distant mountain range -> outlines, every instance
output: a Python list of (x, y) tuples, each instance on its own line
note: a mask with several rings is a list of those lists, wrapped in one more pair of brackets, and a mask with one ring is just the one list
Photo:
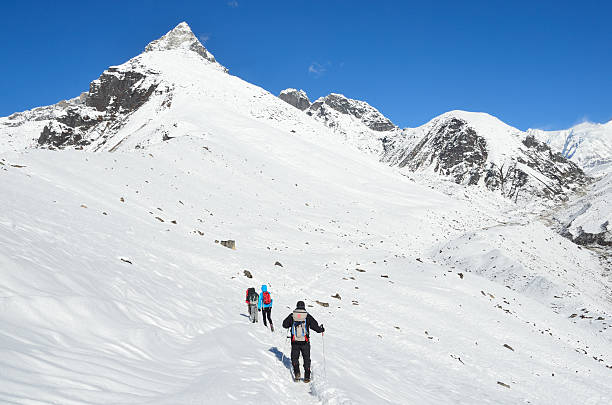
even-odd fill
[[(203, 136), (207, 129), (189, 127), (181, 116), (181, 103), (213, 102), (230, 112), (272, 121), (279, 127), (300, 133), (307, 132), (327, 133), (391, 166), (463, 185), (481, 187), (500, 194), (516, 202), (528, 202), (534, 197), (544, 200), (560, 202), (568, 201), (572, 195), (594, 181), (594, 177), (608, 174), (612, 157), (611, 141), (612, 124), (583, 124), (565, 131), (517, 130), (489, 114), (460, 111), (447, 112), (416, 128), (399, 128), (379, 111), (365, 102), (333, 93), (311, 102), (304, 91), (287, 88), (276, 98), (266, 91), (232, 76), (197, 39), (186, 23), (181, 23), (165, 35), (146, 46), (145, 52), (119, 66), (111, 66), (92, 82), (88, 91), (73, 99), (0, 118), (0, 150), (21, 150), (29, 148), (80, 149), (91, 151), (111, 151), (141, 148), (187, 134)], [(194, 85), (207, 89), (207, 95), (192, 94)], [(608, 235), (605, 217), (603, 235)], [(214, 126), (214, 116), (209, 123)]]

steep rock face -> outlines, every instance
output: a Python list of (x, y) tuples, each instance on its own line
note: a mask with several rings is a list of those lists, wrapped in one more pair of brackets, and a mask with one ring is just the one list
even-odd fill
[(38, 146), (51, 148), (82, 147), (90, 144), (109, 127), (118, 128), (118, 124), (148, 101), (159, 84), (155, 72), (148, 71), (144, 72), (136, 58), (124, 65), (109, 68), (97, 79), (90, 84), (89, 92), (82, 97), (80, 104), (73, 104), (65, 108), (45, 125), (37, 140)]
[(508, 126), (487, 114), (451, 112), (437, 118), (420, 128), (405, 131), (406, 137), (404, 141), (390, 143), (381, 160), (415, 171), (429, 171), (450, 179), (458, 184), (481, 185), (492, 191), (497, 191), (516, 202), (519, 198), (528, 199), (533, 196), (554, 200), (567, 200), (569, 193), (589, 183), (590, 179), (577, 165), (569, 161), (559, 153), (553, 153), (547, 145)]
[(352, 116), (359, 120), (371, 130), (380, 132), (393, 130), (397, 127), (376, 109), (363, 101), (350, 99), (340, 94), (333, 93), (327, 96), (317, 99), (308, 109), (307, 114), (314, 116), (323, 121), (327, 122), (330, 127), (334, 126), (334, 112)]
[(415, 171), (434, 164), (433, 171), (451, 177), (457, 183), (477, 184), (481, 177), (486, 163), (488, 153), (485, 139), (478, 136), (474, 130), (468, 126), (466, 122), (458, 119), (453, 118), (435, 127), (420, 141), (410, 153), (399, 162), (398, 167), (408, 167)]
[(86, 105), (94, 108), (99, 111), (107, 111), (111, 113), (119, 113), (123, 111), (134, 111), (146, 102), (157, 86), (157, 83), (150, 83), (145, 84), (145, 74), (135, 71), (122, 71), (116, 67), (111, 67), (96, 80), (91, 83), (89, 92), (86, 99)]
[(304, 91), (290, 88), (284, 90), (279, 94), (279, 98), (284, 101), (298, 109), (302, 111), (308, 109), (311, 105), (310, 101)]

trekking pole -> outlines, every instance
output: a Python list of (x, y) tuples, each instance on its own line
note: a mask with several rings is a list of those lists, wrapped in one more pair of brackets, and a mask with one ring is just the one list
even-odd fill
[[(289, 334), (289, 328), (287, 328), (286, 331), (287, 335), (286, 336), (286, 341), (285, 348), (288, 352), (290, 348), (290, 344), (291, 340), (290, 341), (291, 336)], [(294, 377), (291, 365), (289, 368), (290, 376), (293, 380)], [(285, 358), (284, 351), (283, 352), (283, 366), (284, 364), (284, 356)]]
[(322, 332), (322, 345), (324, 369), (324, 376), (325, 380), (327, 379), (326, 366), (325, 349), (324, 336), (324, 332)]

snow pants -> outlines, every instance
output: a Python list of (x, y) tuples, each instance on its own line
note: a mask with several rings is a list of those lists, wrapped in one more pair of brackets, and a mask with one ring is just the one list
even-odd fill
[(304, 372), (305, 378), (310, 378), (310, 367), (311, 363), (310, 354), (310, 343), (309, 342), (305, 343), (292, 343), (291, 348), (291, 360), (293, 367), (295, 376), (300, 373), (299, 362), (299, 357), (301, 352), (303, 358)]
[(255, 304), (249, 304), (248, 306), (249, 316), (250, 320), (254, 323), (256, 323), (258, 320), (258, 312), (257, 305)]
[(262, 315), (264, 326), (267, 326), (266, 318), (267, 319), (272, 327), (272, 323), (273, 325), (271, 318), (271, 311), (272, 307), (267, 307), (262, 308)]

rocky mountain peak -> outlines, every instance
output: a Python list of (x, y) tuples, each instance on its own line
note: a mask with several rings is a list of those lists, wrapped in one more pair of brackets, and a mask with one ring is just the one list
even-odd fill
[[(527, 201), (535, 196), (545, 199), (566, 201), (570, 193), (587, 184), (591, 181), (579, 167), (560, 154), (552, 151), (549, 146), (487, 114), (462, 111), (452, 111), (435, 118), (421, 127), (403, 130), (407, 141), (393, 144), (387, 151), (382, 160), (415, 171), (429, 171), (450, 179), (458, 184), (473, 185), (481, 185), (492, 191), (498, 191), (504, 196), (516, 201), (520, 198)], [(421, 139), (415, 144), (415, 139)]]
[(302, 111), (307, 109), (312, 105), (307, 95), (303, 90), (299, 90), (292, 88), (287, 88), (289, 89), (282, 90), (279, 95), (280, 99), (297, 108)]
[(160, 38), (149, 43), (145, 48), (145, 52), (161, 51), (181, 49), (193, 51), (212, 63), (218, 63), (211, 52), (208, 51), (196, 37), (189, 26), (186, 22), (182, 22)]
[(327, 96), (317, 99), (309, 108), (308, 114), (321, 117), (325, 117), (330, 114), (325, 111), (329, 108), (342, 114), (351, 115), (358, 119), (370, 129), (376, 131), (389, 131), (397, 128), (393, 123), (376, 109), (364, 101), (351, 99), (341, 94), (336, 93), (332, 93)]

